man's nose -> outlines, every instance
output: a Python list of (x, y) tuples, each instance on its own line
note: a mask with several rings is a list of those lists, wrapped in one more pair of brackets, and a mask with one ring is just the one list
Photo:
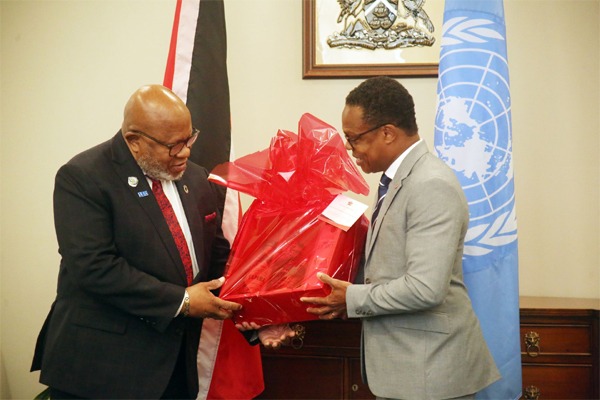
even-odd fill
[(185, 146), (184, 146), (180, 152), (175, 155), (176, 158), (189, 158), (191, 154), (191, 147)]

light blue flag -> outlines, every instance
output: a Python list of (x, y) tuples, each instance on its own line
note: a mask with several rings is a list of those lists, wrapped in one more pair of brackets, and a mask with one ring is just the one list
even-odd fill
[(511, 124), (511, 106), (503, 4), (501, 0), (446, 0), (445, 6), (438, 80), (438, 107), (436, 116), (434, 145), (437, 153), (456, 173), (466, 194), (470, 212), (470, 225), (466, 236), (463, 263), (465, 281), (476, 313), (480, 321), (484, 336), (503, 378), (477, 394), (478, 399), (519, 399), (522, 387), (519, 323), (517, 232), (515, 209)]

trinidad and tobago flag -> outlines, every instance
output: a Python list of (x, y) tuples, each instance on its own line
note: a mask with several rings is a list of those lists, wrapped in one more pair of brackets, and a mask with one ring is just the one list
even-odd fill
[[(177, 0), (167, 65), (163, 84), (173, 90), (187, 105), (191, 113), (193, 126), (201, 132), (190, 157), (192, 161), (210, 170), (218, 164), (229, 161), (232, 157), (229, 89), (226, 60), (227, 47), (223, 0)], [(249, 345), (230, 320), (224, 322), (206, 319), (203, 324), (201, 339), (198, 353), (199, 399), (251, 399), (263, 391), (264, 385), (259, 346)], [(236, 233), (241, 212), (238, 193), (220, 186), (223, 191), (223, 231), (231, 244)]]

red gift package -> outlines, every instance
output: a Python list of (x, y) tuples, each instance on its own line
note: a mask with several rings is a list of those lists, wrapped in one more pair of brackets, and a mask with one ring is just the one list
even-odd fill
[(306, 312), (307, 305), (298, 300), (305, 296), (326, 296), (331, 289), (317, 279), (317, 273), (322, 272), (341, 280), (354, 281), (362, 254), (369, 221), (363, 215), (346, 231), (326, 222), (321, 214), (337, 195), (349, 190), (366, 195), (369, 190), (367, 184), (348, 155), (340, 136), (334, 128), (310, 114), (304, 114), (300, 120), (298, 135), (281, 129), (272, 140), (269, 149), (243, 157), (235, 161), (219, 165), (211, 173), (210, 180), (256, 197), (244, 215), (226, 267), (225, 281), (220, 293), (221, 298), (242, 304), (243, 308), (234, 314), (234, 322), (254, 322), (261, 326), (275, 324), (316, 319), (315, 315)]

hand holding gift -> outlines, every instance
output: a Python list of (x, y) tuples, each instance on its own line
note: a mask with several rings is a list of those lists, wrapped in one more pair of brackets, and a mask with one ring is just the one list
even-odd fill
[(316, 305), (320, 305), (322, 307), (308, 307), (307, 312), (316, 315), (321, 319), (347, 318), (346, 293), (347, 287), (351, 285), (351, 283), (333, 278), (323, 273), (318, 272), (317, 276), (319, 280), (325, 283), (331, 288), (331, 292), (325, 297), (302, 297), (300, 300), (305, 303)]
[(242, 306), (236, 303), (224, 300), (214, 296), (210, 290), (215, 290), (221, 287), (224, 281), (223, 277), (212, 280), (208, 282), (201, 282), (188, 287), (186, 290), (189, 296), (189, 307), (186, 313), (189, 317), (204, 318), (210, 318), (220, 320), (231, 318), (233, 311), (241, 310)]

